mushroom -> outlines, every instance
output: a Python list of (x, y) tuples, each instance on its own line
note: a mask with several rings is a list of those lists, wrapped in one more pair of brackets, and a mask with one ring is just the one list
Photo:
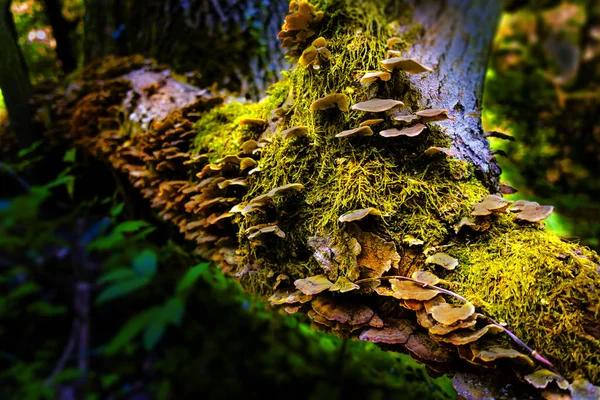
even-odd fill
[(383, 112), (387, 111), (403, 106), (403, 102), (397, 100), (389, 99), (374, 99), (363, 102), (357, 103), (352, 106), (352, 110), (358, 111), (371, 112)]
[(367, 119), (359, 124), (359, 127), (375, 125), (385, 121), (384, 120), (384, 119)]
[(285, 289), (279, 289), (270, 296), (268, 300), (271, 305), (291, 304), (296, 303), (305, 303), (311, 300), (313, 296), (306, 295), (300, 291), (292, 288), (287, 288)]
[(429, 156), (434, 155), (445, 155), (450, 157), (455, 156), (459, 153), (455, 150), (451, 149), (442, 147), (430, 147), (424, 151), (424, 154)]
[(458, 264), (458, 260), (452, 257), (445, 253), (440, 252), (432, 255), (427, 258), (425, 262), (431, 264), (435, 264), (449, 270), (454, 270)]
[(394, 325), (386, 327), (380, 329), (376, 328), (369, 328), (360, 334), (359, 339), (375, 343), (398, 344), (405, 344), (413, 332), (413, 329), (410, 324), (410, 321), (406, 320), (397, 320)]
[(348, 99), (346, 95), (341, 93), (333, 93), (317, 100), (310, 105), (311, 110), (324, 110), (336, 107), (345, 112), (348, 111), (349, 104)]
[(373, 82), (377, 80), (386, 81), (390, 80), (391, 76), (392, 75), (388, 72), (378, 71), (377, 72), (373, 72), (367, 73), (361, 77), (360, 82), (363, 85), (367, 83)]
[(333, 285), (328, 289), (331, 291), (339, 291), (340, 293), (344, 293), (349, 291), (356, 290), (360, 289), (360, 286), (351, 281), (347, 278), (343, 276), (340, 276)]
[(421, 64), (413, 59), (400, 57), (395, 57), (380, 61), (380, 65), (388, 71), (392, 72), (397, 69), (397, 70), (401, 70), (412, 74), (416, 74), (426, 72), (432, 72), (433, 70)]
[(445, 120), (450, 119), (455, 119), (448, 115), (449, 110), (445, 109), (427, 109), (416, 112), (416, 115), (420, 117), (423, 122), (432, 122)]
[(447, 325), (451, 325), (459, 321), (464, 320), (468, 318), (474, 314), (475, 310), (474, 305), (470, 303), (466, 303), (460, 306), (456, 306), (448, 303), (442, 303), (435, 306), (431, 307), (428, 311), (436, 321), (442, 324)]
[(281, 132), (281, 135), (283, 139), (289, 139), (297, 137), (302, 137), (307, 136), (308, 132), (308, 127), (304, 126), (296, 126), (289, 128)]
[(372, 207), (351, 211), (339, 217), (339, 222), (350, 222), (360, 220), (364, 218), (368, 215), (382, 216), (383, 214), (378, 210)]
[(302, 292), (307, 295), (314, 295), (322, 292), (329, 289), (334, 284), (328, 280), (324, 275), (317, 275), (303, 279), (299, 279), (294, 282), (295, 287)]
[(433, 298), (439, 293), (437, 290), (425, 288), (413, 282), (395, 279), (390, 279), (391, 287), (393, 291), (393, 297), (400, 299), (409, 299), (422, 301), (429, 300)]
[(370, 136), (374, 135), (372, 129), (368, 126), (360, 126), (357, 128), (343, 131), (335, 135), (337, 138), (357, 135), (362, 136)]
[(385, 130), (379, 132), (380, 135), (384, 137), (396, 137), (401, 136), (414, 137), (419, 135), (426, 127), (425, 125), (419, 123), (419, 124), (399, 130), (400, 129), (393, 128)]
[(531, 222), (538, 222), (549, 217), (554, 210), (554, 206), (542, 206), (535, 202), (530, 202), (525, 204), (522, 209), (515, 217), (516, 220), (519, 220)]

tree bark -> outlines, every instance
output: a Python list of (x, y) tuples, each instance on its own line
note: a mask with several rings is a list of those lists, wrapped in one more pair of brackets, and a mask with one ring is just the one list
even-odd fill
[[(437, 371), (456, 375), (456, 387), (466, 398), (537, 398), (539, 385), (529, 386), (518, 378), (550, 364), (534, 350), (542, 351), (573, 384), (545, 390), (574, 398), (588, 384), (578, 379), (582, 376), (598, 384), (600, 360), (597, 287), (600, 283), (597, 254), (564, 242), (538, 224), (515, 220), (524, 215), (498, 198), (485, 198), (495, 187), (497, 172), (481, 134), (479, 116), (468, 117), (479, 105), (485, 64), (499, 7), (494, 3), (473, 0), (460, 5), (449, 2), (446, 8), (424, 2), (410, 8), (383, 1), (366, 4), (344, 1), (314, 9), (306, 4), (294, 5), (283, 35), (299, 42), (290, 51), (305, 54), (284, 80), (273, 87), (268, 98), (257, 104), (225, 103), (223, 97), (178, 84), (167, 71), (138, 59), (110, 59), (90, 65), (79, 76), (88, 89), (80, 93), (75, 85), (56, 97), (57, 116), (65, 136), (124, 173), (164, 220), (172, 222), (199, 253), (242, 282), (247, 290), (264, 295), (274, 307), (308, 314), (317, 328), (331, 330), (340, 336), (372, 341), (392, 350), (408, 352)], [(456, 120), (441, 127), (421, 117), (424, 127), (419, 135), (390, 137), (382, 132), (402, 128), (395, 120), (399, 113), (348, 111), (343, 102), (355, 105), (374, 98), (405, 101), (401, 116), (429, 107), (445, 107)], [(400, 35), (396, 48), (435, 71), (417, 75), (393, 70), (389, 80), (360, 85), (359, 78), (380, 67), (391, 35)], [(396, 23), (414, 18), (423, 24), (425, 34), (414, 37)], [(384, 120), (359, 131), (371, 136), (352, 136), (358, 124), (378, 118)], [(323, 97), (336, 93), (336, 102), (320, 110)], [(477, 15), (489, 22), (485, 31), (474, 26)], [(449, 143), (461, 158), (452, 158)], [(553, 379), (563, 379), (554, 372), (545, 371)], [(508, 323), (517, 336), (497, 321)], [(489, 330), (503, 333), (497, 336), (485, 335)], [(481, 367), (497, 366), (493, 373)], [(458, 309), (452, 302), (466, 303)]]
[(58, 0), (43, 0), (44, 6), (49, 23), (52, 28), (53, 35), (56, 41), (56, 52), (57, 56), (60, 61), (62, 70), (65, 74), (69, 74), (77, 68), (77, 61), (73, 49), (71, 38), (73, 28), (73, 24), (65, 19), (62, 14), (61, 2)]
[(88, 18), (86, 22), (86, 62), (111, 54), (126, 56), (139, 53), (168, 64), (178, 72), (200, 71), (195, 76), (195, 83), (203, 87), (217, 83), (224, 88), (238, 92), (240, 96), (257, 99), (264, 90), (278, 78), (281, 70), (288, 67), (276, 37), (288, 7), (288, 1), (278, 0), (267, 2), (256, 0), (196, 0), (186, 1), (105, 0), (87, 2)]
[(31, 93), (31, 88), (26, 65), (24, 59), (17, 43), (17, 37), (10, 9), (11, 0), (1, 0), (0, 5), (0, 54), (2, 54), (2, 62), (0, 62), (0, 88), (4, 97), (11, 125), (16, 135), (19, 146), (23, 148), (32, 144), (35, 138), (32, 117), (32, 109), (29, 104), (29, 97)]

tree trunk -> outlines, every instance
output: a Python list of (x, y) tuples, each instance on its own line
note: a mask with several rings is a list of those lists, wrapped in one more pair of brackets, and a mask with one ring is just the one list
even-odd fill
[(33, 143), (35, 137), (32, 118), (32, 110), (29, 104), (29, 98), (31, 90), (27, 69), (24, 59), (17, 43), (17, 37), (10, 9), (11, 0), (0, 0), (0, 54), (2, 54), (2, 62), (0, 62), (0, 88), (4, 97), (11, 125), (16, 135), (19, 146), (23, 148)]
[(86, 62), (91, 61), (109, 54), (128, 55), (139, 53), (168, 64), (178, 72), (201, 71), (195, 76), (195, 83), (201, 86), (209, 86), (216, 82), (224, 88), (238, 92), (240, 96), (257, 99), (263, 91), (279, 77), (279, 72), (287, 67), (276, 37), (289, 3), (283, 0), (268, 2), (257, 0), (194, 0), (188, 1), (104, 0), (87, 2), (88, 18), (86, 22)]
[(62, 70), (65, 74), (69, 74), (77, 68), (77, 61), (73, 49), (71, 38), (73, 28), (73, 24), (65, 19), (62, 14), (61, 2), (58, 0), (43, 0), (44, 6), (49, 23), (52, 28), (53, 35), (56, 41), (56, 52), (57, 56), (60, 61)]
[[(293, 3), (282, 35), (290, 56), (301, 56), (299, 62), (261, 103), (241, 104), (180, 84), (159, 67), (136, 58), (106, 60), (92, 64), (80, 74), (89, 89), (80, 95), (73, 86), (55, 100), (64, 135), (126, 174), (164, 220), (174, 223), (186, 239), (196, 243), (196, 251), (236, 278), (249, 291), (268, 297), (274, 308), (307, 313), (317, 328), (330, 330), (340, 336), (372, 341), (392, 350), (409, 352), (434, 370), (455, 375), (456, 389), (466, 398), (538, 398), (540, 393), (518, 379), (551, 363), (534, 350), (541, 351), (573, 385), (545, 389), (577, 398), (585, 384), (582, 376), (596, 384), (600, 381), (600, 326), (597, 320), (600, 278), (597, 254), (564, 242), (538, 223), (550, 209), (530, 204), (512, 208), (499, 197), (485, 197), (496, 191), (497, 171), (482, 136), (477, 112), (488, 51), (500, 9), (497, 3), (478, 1), (444, 4), (417, 2), (412, 8), (383, 0), (366, 4), (351, 1), (315, 2), (318, 7)], [(370, 83), (360, 84), (365, 73), (380, 70), (388, 49), (412, 56), (413, 61), (393, 60), (400, 68)], [(358, 104), (374, 98), (390, 100), (381, 104)], [(559, 380), (563, 377), (546, 370), (537, 373)], [(427, 108), (445, 107), (454, 121), (444, 120), (446, 112)], [(424, 29), (405, 27), (410, 21), (419, 21)], [(477, 16), (488, 22), (477, 28)], [(330, 103), (324, 97), (336, 94)]]

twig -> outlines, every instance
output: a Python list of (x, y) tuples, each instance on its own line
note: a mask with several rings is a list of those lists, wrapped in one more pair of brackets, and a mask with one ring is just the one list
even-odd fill
[(420, 285), (424, 288), (430, 288), (436, 290), (440, 292), (456, 298), (464, 302), (468, 302), (468, 300), (458, 294), (446, 289), (442, 288), (419, 281), (415, 279), (403, 276), (384, 276), (377, 278), (367, 278), (361, 279), (353, 283), (358, 284), (369, 281), (374, 281), (384, 279), (396, 279), (410, 281), (416, 283)]
[[(403, 276), (383, 276), (376, 278), (366, 278), (355, 281), (354, 283), (358, 284), (371, 281), (375, 281), (385, 279), (396, 279), (410, 281), (418, 284), (425, 288), (430, 288), (458, 299), (468, 304), (468, 300), (455, 292), (422, 282), (415, 279)], [(533, 349), (526, 344), (507, 328), (491, 318), (486, 316), (486, 317), (492, 324), (497, 326), (503, 330), (515, 343), (527, 351), (529, 355), (541, 363), (549, 367), (553, 368), (553, 364)]]
[(4, 162), (0, 162), (0, 168), (2, 168), (6, 170), (9, 174), (13, 176), (18, 183), (27, 191), (31, 190), (30, 189), (30, 185), (22, 178), (11, 168), (7, 166)]
[(45, 380), (44, 385), (49, 386), (60, 372), (64, 369), (66, 363), (74, 349), (77, 340), (78, 330), (78, 321), (74, 319), (70, 337), (68, 342), (64, 349), (62, 354), (54, 369), (47, 379)]

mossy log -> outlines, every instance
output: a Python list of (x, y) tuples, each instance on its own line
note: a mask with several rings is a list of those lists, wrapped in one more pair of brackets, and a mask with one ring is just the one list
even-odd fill
[[(389, 350), (408, 352), (436, 372), (454, 375), (456, 390), (465, 398), (554, 398), (597, 399), (600, 380), (600, 272), (597, 254), (545, 231), (541, 221), (553, 208), (526, 202), (510, 203), (497, 194), (497, 170), (485, 141), (477, 114), (486, 56), (500, 8), (494, 1), (450, 2), (443, 8), (398, 7), (382, 0), (365, 4), (351, 1), (292, 3), (281, 36), (291, 59), (300, 62), (257, 103), (243, 103), (175, 81), (169, 72), (140, 57), (103, 59), (88, 66), (53, 99), (54, 130), (124, 173), (162, 218), (176, 225), (186, 240), (195, 242), (197, 253), (215, 262), (222, 270), (239, 280), (245, 289), (265, 297), (274, 308), (309, 314), (316, 329), (327, 329), (340, 336), (372, 341)], [(386, 69), (391, 74), (366, 82), (360, 80), (365, 74)], [(491, 23), (474, 22), (478, 15)]]

